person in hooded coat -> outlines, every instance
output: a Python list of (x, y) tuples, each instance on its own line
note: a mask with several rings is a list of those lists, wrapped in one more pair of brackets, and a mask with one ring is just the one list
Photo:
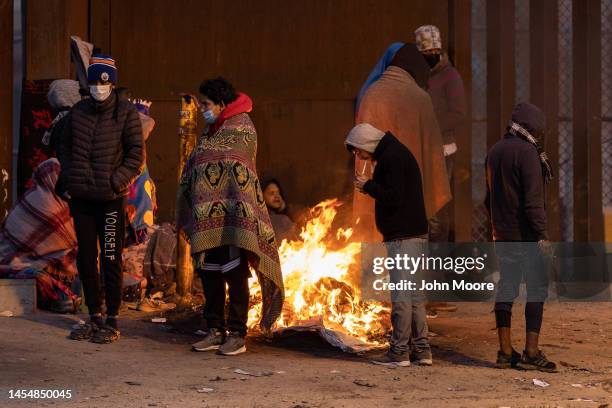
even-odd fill
[[(362, 123), (352, 128), (345, 141), (345, 145), (359, 159), (365, 161), (375, 161), (376, 165), (371, 178), (360, 174), (356, 175), (355, 186), (360, 194), (366, 195), (375, 201), (375, 222), (387, 248), (389, 258), (406, 255), (419, 258), (425, 250), (424, 245), (427, 240), (428, 225), (425, 206), (421, 174), (417, 160), (410, 150), (404, 145), (390, 132), (384, 132), (367, 123)], [(411, 360), (421, 365), (432, 365), (432, 356), (427, 336), (428, 330), (423, 295), (420, 291), (394, 292), (391, 296), (392, 303), (391, 320), (393, 329), (388, 352), (374, 360), (375, 363), (390, 366), (409, 366)], [(401, 282), (405, 280), (412, 280), (416, 282), (421, 278), (420, 271), (412, 273), (392, 268), (389, 272), (391, 282)], [(411, 337), (413, 349), (411, 354), (410, 346)]]
[[(556, 364), (548, 360), (538, 346), (543, 316), (543, 306), (548, 292), (547, 257), (550, 253), (550, 245), (547, 240), (546, 218), (544, 194), (544, 183), (552, 179), (552, 168), (541, 145), (545, 127), (545, 115), (537, 106), (527, 103), (520, 103), (514, 109), (511, 120), (503, 137), (489, 150), (486, 160), (486, 170), (487, 188), (486, 205), (489, 211), (500, 271), (495, 307), (495, 314), (500, 346), (496, 364), (497, 368), (518, 368), (551, 372), (556, 372)], [(513, 349), (511, 339), (511, 322), (513, 301), (519, 294), (520, 283), (525, 278), (528, 298), (525, 307), (526, 335), (525, 348), (522, 355)]]
[(47, 99), (51, 107), (56, 114), (48, 130), (44, 133), (42, 143), (51, 147), (56, 154), (59, 152), (59, 145), (67, 120), (67, 116), (72, 106), (81, 100), (78, 81), (66, 79), (54, 80), (50, 85), (47, 95)]
[(358, 111), (362, 100), (368, 88), (377, 81), (382, 76), (389, 66), (398, 50), (404, 46), (405, 44), (401, 42), (395, 42), (388, 46), (384, 53), (371, 71), (368, 77), (360, 89), (356, 102), (356, 111)]
[[(378, 80), (368, 87), (360, 102), (356, 116), (356, 124), (368, 123), (378, 129), (391, 132), (399, 141), (411, 151), (418, 163), (422, 175), (425, 205), (428, 219), (438, 212), (451, 199), (451, 195), (443, 151), (443, 142), (431, 99), (426, 90), (431, 69), (415, 44), (407, 43), (396, 52), (389, 66)], [(360, 219), (356, 232), (360, 233), (364, 240), (373, 240), (380, 239), (374, 224), (374, 202), (370, 197), (360, 194), (354, 194), (353, 205), (354, 219)], [(355, 161), (356, 172), (372, 175), (371, 166), (357, 157)]]

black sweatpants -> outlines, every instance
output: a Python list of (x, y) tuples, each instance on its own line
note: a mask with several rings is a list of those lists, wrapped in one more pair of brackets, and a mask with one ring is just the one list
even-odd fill
[(543, 306), (548, 294), (548, 266), (546, 258), (540, 251), (536, 242), (495, 242), (495, 250), (499, 260), (500, 276), (496, 297), (495, 310), (497, 328), (504, 327), (511, 327), (511, 322), (513, 303), (519, 293), (520, 285), (523, 279), (526, 283), (527, 295), (525, 310), (526, 331), (540, 333), (543, 317)]
[[(112, 201), (99, 202), (73, 198), (70, 202), (70, 209), (74, 222), (78, 245), (77, 265), (80, 278), (83, 286), (86, 304), (90, 314), (100, 313), (103, 302), (105, 301), (108, 316), (117, 316), (120, 308), (122, 291), (122, 253), (125, 230), (125, 196)], [(98, 259), (100, 255), (100, 272), (98, 268)], [(100, 246), (100, 254), (98, 249), (98, 242)]]
[[(542, 325), (543, 317), (543, 312), (544, 302), (527, 302), (525, 305), (525, 310), (524, 312), (526, 324), (526, 332), (530, 332), (539, 333)], [(512, 311), (513, 303), (507, 302), (497, 302), (495, 305), (496, 327), (500, 328), (504, 327), (511, 328)]]
[[(203, 316), (207, 323), (208, 328), (214, 328), (222, 330), (226, 330), (240, 333), (240, 335), (245, 336), (247, 332), (247, 325), (249, 305), (249, 291), (248, 280), (251, 274), (248, 265), (247, 258), (242, 250), (240, 265), (227, 272), (205, 270), (198, 270), (198, 273), (202, 280), (205, 299), (205, 306), (203, 312)], [(227, 283), (229, 298), (229, 307), (227, 323), (225, 317), (226, 291), (226, 285)]]

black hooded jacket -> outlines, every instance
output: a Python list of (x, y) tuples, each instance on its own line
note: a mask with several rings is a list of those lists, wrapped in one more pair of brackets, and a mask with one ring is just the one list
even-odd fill
[[(489, 150), (486, 160), (487, 195), (485, 203), (489, 211), (493, 232), (493, 239), (497, 241), (536, 241), (547, 238), (544, 192), (544, 182), (541, 163), (535, 146), (522, 138), (507, 133)], [(516, 106), (511, 119), (533, 134), (544, 129), (545, 124), (545, 115), (534, 105), (524, 103)]]
[(365, 192), (375, 199), (375, 218), (377, 228), (383, 236), (384, 241), (411, 238), (428, 234), (428, 224), (425, 207), (421, 174), (418, 163), (412, 152), (388, 131), (379, 142), (373, 154), (373, 158), (376, 162), (372, 179), (366, 182), (363, 188)]

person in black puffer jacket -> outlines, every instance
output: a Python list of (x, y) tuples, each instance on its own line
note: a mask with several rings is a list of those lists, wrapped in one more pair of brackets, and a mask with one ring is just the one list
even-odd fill
[[(95, 54), (87, 71), (91, 97), (74, 105), (67, 118), (58, 156), (61, 166), (61, 173), (56, 188), (57, 194), (68, 201), (74, 221), (79, 249), (77, 259), (77, 265), (91, 319), (86, 323), (72, 330), (70, 337), (77, 340), (90, 339), (99, 343), (109, 343), (119, 338), (117, 318), (121, 301), (122, 285), (122, 253), (125, 229), (125, 216), (126, 196), (130, 185), (143, 169), (144, 161), (144, 141), (138, 112), (132, 103), (119, 97), (113, 87), (116, 83), (117, 75), (114, 59)], [(106, 304), (107, 321), (102, 320), (102, 303)], [(98, 240), (100, 245), (100, 272), (98, 270)], [(103, 274), (103, 291), (99, 272)]]

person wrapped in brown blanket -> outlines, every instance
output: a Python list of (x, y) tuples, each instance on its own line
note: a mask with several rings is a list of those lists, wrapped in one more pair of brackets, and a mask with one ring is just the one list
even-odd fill
[[(356, 117), (356, 124), (368, 123), (384, 132), (389, 131), (413, 153), (419, 165), (423, 178), (423, 185), (426, 208), (428, 219), (437, 213), (451, 198), (451, 192), (446, 170), (442, 138), (430, 97), (425, 90), (429, 76), (430, 68), (414, 44), (409, 43), (399, 49), (387, 69), (380, 78), (367, 89), (360, 104)], [(360, 219), (357, 230), (363, 240), (380, 241), (380, 236), (376, 230), (374, 222), (374, 200), (366, 195), (355, 193), (353, 201), (353, 211), (355, 219)], [(355, 171), (371, 177), (372, 169), (363, 160), (355, 159)]]

